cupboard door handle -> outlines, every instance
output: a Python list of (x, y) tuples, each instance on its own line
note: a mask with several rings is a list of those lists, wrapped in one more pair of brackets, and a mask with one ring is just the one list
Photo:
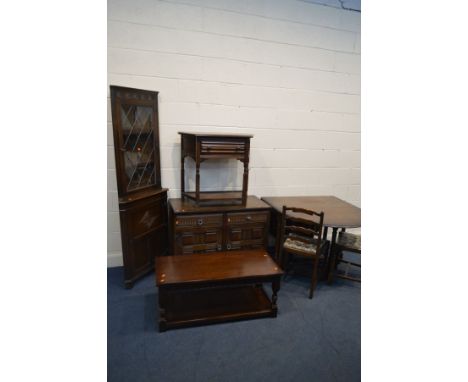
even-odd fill
[(197, 223), (198, 225), (202, 225), (203, 223), (203, 219), (199, 218), (201, 219), (198, 219)]
[(231, 244), (227, 244), (227, 249), (230, 250), (231, 248)]

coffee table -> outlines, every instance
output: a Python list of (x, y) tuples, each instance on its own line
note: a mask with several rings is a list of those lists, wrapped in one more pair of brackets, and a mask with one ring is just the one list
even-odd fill
[[(156, 284), (159, 289), (159, 330), (164, 331), (171, 328), (236, 320), (263, 317), (277, 317), (277, 294), (280, 288), (280, 280), (283, 272), (271, 257), (263, 250), (245, 250), (243, 251), (230, 251), (207, 254), (198, 254), (156, 257)], [(272, 296), (270, 301), (262, 285), (266, 282), (272, 282)]]

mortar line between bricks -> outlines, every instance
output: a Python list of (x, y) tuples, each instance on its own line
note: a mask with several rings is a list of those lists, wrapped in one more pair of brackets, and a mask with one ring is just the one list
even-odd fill
[[(302, 89), (289, 88), (275, 87), (271, 86), (257, 85), (238, 83), (233, 83), (217, 81), (213, 81), (197, 79), (183, 78), (163, 76), (152, 75), (138, 74), (130, 73), (108, 72), (108, 74), (119, 75), (123, 75), (139, 77), (148, 77), (165, 79), (176, 80), (197, 81), (201, 82), (216, 83), (230, 85), (237, 85), (255, 87), (271, 89), (290, 90), (300, 91), (307, 92), (312, 92), (332, 94), (352, 96), (355, 96), (360, 98), (360, 94), (355, 94), (333, 93), (323, 91)], [(342, 112), (337, 112), (322, 110), (313, 110), (318, 112), (339, 113), (356, 114), (360, 113)], [(196, 103), (201, 104), (201, 102), (174, 102), (177, 103)], [(224, 105), (222, 104), (214, 104), (217, 105)]]
[[(310, 151), (331, 152), (361, 152), (361, 149), (324, 149), (318, 148), (320, 149), (308, 148), (263, 148), (251, 147), (251, 150), (280, 151), (281, 150), (288, 151), (286, 150), (303, 151)], [(160, 148), (174, 148), (174, 144), (170, 145), (160, 145)], [(114, 145), (107, 145), (107, 149), (114, 149)], [(345, 167), (347, 168), (356, 169), (360, 169), (360, 167)], [(284, 167), (267, 167), (270, 168), (286, 168)], [(167, 168), (180, 168), (178, 167), (164, 167)], [(295, 166), (290, 168), (296, 168)], [(111, 169), (115, 171), (115, 168)]]
[[(291, 90), (307, 92), (314, 93), (312, 92), (320, 93), (333, 94), (349, 96), (361, 96), (361, 93), (351, 93), (337, 92), (322, 90), (313, 90), (307, 89), (293, 88), (274, 86), (262, 85), (246, 83), (237, 82), (217, 81), (208, 80), (193, 78), (185, 78), (165, 76), (152, 75), (142, 74), (124, 73), (114, 72), (108, 72), (109, 74), (120, 75), (124, 75), (144, 77), (150, 77), (166, 79), (174, 80), (187, 81), (195, 81), (211, 83), (217, 83), (225, 85), (231, 85), (246, 86), (262, 88), (273, 89)], [(121, 47), (117, 49), (122, 49)]]
[[(323, 129), (311, 129), (289, 128), (281, 128), (259, 127), (242, 126), (232, 125), (213, 124), (191, 123), (186, 124), (182, 123), (160, 122), (160, 126), (166, 125), (169, 126), (190, 126), (195, 128), (204, 127), (229, 128), (244, 129), (259, 130), (280, 131), (301, 131), (320, 132), (343, 133), (361, 133), (361, 130), (352, 131), (348, 130)], [(112, 121), (107, 121), (107, 124), (112, 124)]]
[[(185, 101), (167, 101), (161, 100), (160, 103), (163, 104), (187, 104), (208, 105), (229, 107), (234, 108), (241, 109), (262, 109), (299, 112), (321, 113), (326, 114), (331, 114), (350, 115), (359, 116), (362, 114), (358, 113), (340, 111), (329, 111), (306, 108), (308, 109), (295, 109), (285, 108), (270, 106), (260, 106), (238, 105), (233, 105), (214, 103), (207, 102)], [(109, 123), (113, 122), (108, 120), (107, 122)], [(111, 97), (107, 97), (109, 101)]]
[[(361, 149), (332, 149), (326, 148), (328, 149), (314, 148), (265, 148), (261, 148), (251, 147), (251, 151), (254, 150), (276, 151), (318, 151), (325, 152), (329, 151), (348, 152), (361, 152)], [(159, 147), (166, 148), (174, 148), (173, 145), (169, 146), (165, 146), (163, 145)]]
[(205, 59), (221, 60), (238, 62), (248, 64), (269, 66), (281, 69), (282, 68), (289, 68), (309, 71), (314, 72), (319, 72), (359, 77), (361, 76), (360, 73), (343, 72), (335, 70), (329, 70), (316, 68), (297, 66), (290, 65), (284, 64), (275, 64), (271, 63), (254, 61), (232, 58), (219, 56), (201, 55), (193, 54), (189, 53), (173, 52), (163, 50), (151, 49), (136, 48), (124, 47), (120, 46), (108, 45), (108, 48), (126, 50), (130, 50), (163, 54), (170, 55), (178, 55), (182, 56), (195, 57)]
[[(184, 31), (202, 33), (228, 37), (234, 38), (251, 40), (278, 44), (292, 46), (296, 46), (300, 47), (318, 49), (336, 53), (342, 53), (344, 54), (359, 55), (361, 54), (353, 51), (347, 51), (335, 49), (331, 49), (318, 46), (307, 45), (303, 45), (294, 43), (281, 42), (273, 40), (266, 40), (253, 37), (245, 36), (240, 36), (220, 33), (214, 32), (209, 32), (201, 30), (180, 28), (181, 27), (174, 27), (138, 22), (124, 20), (111, 18), (108, 18), (108, 21), (114, 21), (138, 25), (142, 25), (146, 26), (163, 28), (171, 30)], [(347, 32), (356, 35), (361, 34), (356, 32)]]
[(278, 109), (283, 110), (304, 111), (311, 112), (341, 114), (345, 114), (360, 115), (360, 113), (347, 112), (343, 111), (333, 111), (315, 110), (310, 108), (304, 109), (296, 109), (284, 108), (272, 106), (260, 106), (240, 105), (234, 104), (236, 105), (231, 105), (220, 103), (210, 102), (188, 101), (174, 101), (170, 100), (168, 101), (162, 101), (162, 103), (167, 104), (190, 104), (207, 105), (226, 106), (226, 107), (250, 109)]
[[(248, 168), (251, 170), (256, 169), (261, 170), (265, 169), (272, 170), (270, 169), (277, 170), (282, 170), (280, 169), (289, 170), (355, 170), (359, 171), (362, 169), (354, 167), (333, 166), (325, 167), (327, 166), (321, 167), (269, 167), (253, 166)], [(180, 168), (178, 167), (162, 167), (162, 169), (167, 170), (177, 170)], [(114, 169), (111, 170), (115, 171)], [(294, 184), (293, 187), (295, 187)]]
[[(271, 17), (258, 14), (254, 13), (244, 12), (209, 6), (201, 5), (197, 5), (192, 3), (188, 3), (181, 1), (177, 1), (159, 0), (159, 1), (168, 3), (173, 4), (178, 4), (200, 8), (205, 9), (210, 9), (224, 12), (251, 16), (272, 20), (285, 22), (322, 28), (344, 32), (357, 33), (359, 32), (348, 29), (327, 26), (325, 25), (303, 22), (299, 21), (290, 19), (284, 19), (275, 17)], [(328, 6), (339, 11), (342, 10), (350, 10), (355, 11), (360, 13), (359, 11), (349, 8), (341, 7), (336, 7)], [(311, 3), (317, 6), (326, 6), (326, 4), (316, 3)]]
[(266, 130), (274, 132), (275, 131), (292, 131), (309, 132), (328, 133), (361, 134), (361, 131), (345, 131), (335, 130), (313, 129), (314, 130), (306, 129), (296, 129), (290, 128), (286, 129), (282, 128), (277, 128), (271, 129), (273, 128), (251, 127), (245, 127), (230, 125), (226, 125), (216, 124), (212, 125), (204, 124), (188, 124), (166, 123), (160, 123), (160, 126), (192, 126), (195, 128), (211, 127), (222, 128), (249, 129), (247, 130)]

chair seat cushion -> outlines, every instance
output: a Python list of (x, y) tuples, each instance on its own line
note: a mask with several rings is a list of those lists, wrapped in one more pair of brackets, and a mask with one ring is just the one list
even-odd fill
[(315, 255), (317, 250), (317, 248), (316, 244), (312, 243), (306, 243), (299, 240), (294, 240), (293, 238), (289, 237), (285, 240), (283, 247), (285, 249), (290, 249), (296, 251), (302, 252), (305, 254)]
[(346, 248), (348, 248), (354, 250), (361, 251), (361, 236), (345, 232), (340, 232), (336, 243), (340, 246)]

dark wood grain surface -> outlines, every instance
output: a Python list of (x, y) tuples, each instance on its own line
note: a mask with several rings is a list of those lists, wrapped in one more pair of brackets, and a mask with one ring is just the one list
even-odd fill
[(279, 267), (264, 250), (252, 250), (248, 251), (231, 251), (214, 253), (209, 255), (199, 254), (176, 256), (156, 257), (156, 280), (157, 286), (176, 284), (181, 284), (224, 280), (222, 281), (245, 279), (256, 277), (281, 275), (282, 271)]
[(169, 190), (166, 188), (151, 187), (149, 188), (143, 189), (131, 194), (132, 195), (127, 195), (120, 197), (119, 198), (119, 204), (121, 205), (138, 201), (147, 198), (156, 196), (159, 194), (165, 193)]
[(283, 206), (302, 208), (319, 212), (324, 212), (324, 226), (329, 227), (352, 228), (356, 228), (361, 226), (361, 209), (334, 196), (285, 196), (283, 197), (262, 197), (262, 200), (271, 206), (277, 213), (281, 213)]
[(217, 212), (221, 211), (225, 212), (230, 211), (241, 211), (239, 212), (255, 209), (269, 209), (270, 207), (267, 203), (254, 196), (248, 196), (247, 200), (245, 205), (226, 205), (221, 207), (219, 206), (197, 206), (193, 201), (189, 200), (184, 200), (180, 198), (174, 199), (169, 199), (169, 203), (172, 209), (176, 214), (190, 213), (202, 213)]
[(236, 138), (252, 138), (253, 136), (254, 135), (246, 134), (237, 134), (225, 133), (221, 134), (217, 133), (203, 133), (199, 132), (195, 133), (191, 132), (177, 132), (182, 135), (187, 135), (197, 137), (219, 137), (219, 136), (231, 138), (231, 137)]
[[(216, 197), (217, 193), (203, 193), (200, 189), (200, 167), (202, 162), (206, 160), (219, 159), (235, 159), (241, 161), (243, 165), (242, 190), (240, 194), (227, 192), (220, 198), (222, 204), (231, 199), (232, 204), (240, 202), (245, 205), (248, 191), (248, 182), (250, 151), (250, 140), (254, 135), (218, 134), (192, 133), (180, 132), (181, 138), (181, 196), (191, 198), (199, 205), (204, 202), (208, 201), (212, 203), (217, 201)], [(186, 157), (191, 157), (195, 162), (195, 192), (188, 193), (185, 186), (185, 161)]]
[(167, 255), (168, 249), (168, 232), (167, 189), (161, 188), (160, 169), (158, 103), (158, 92), (110, 85), (114, 146), (119, 204), (119, 210), (124, 271), (124, 283), (127, 288), (132, 287), (135, 281), (154, 270), (154, 257)]

